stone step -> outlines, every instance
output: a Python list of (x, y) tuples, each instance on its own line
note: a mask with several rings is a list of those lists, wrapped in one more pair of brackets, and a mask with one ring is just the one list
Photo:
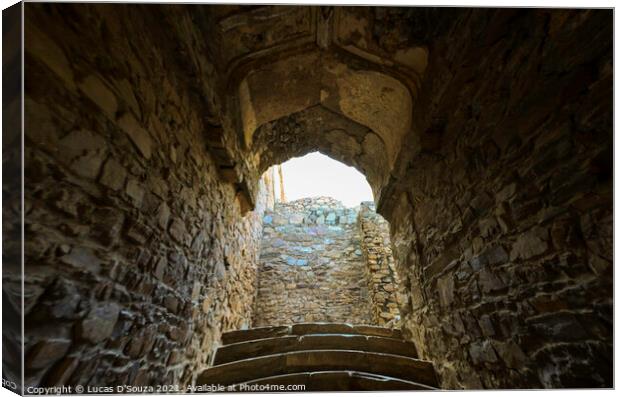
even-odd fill
[(402, 339), (401, 330), (367, 325), (355, 325), (339, 323), (300, 323), (287, 326), (275, 326), (254, 328), (246, 330), (231, 331), (223, 333), (222, 338), (222, 342), (224, 345), (258, 339), (262, 339), (290, 335), (327, 334), (350, 334), (376, 336), (391, 338)]
[(248, 358), (296, 351), (321, 350), (353, 350), (400, 355), (412, 358), (418, 358), (415, 345), (400, 339), (354, 334), (311, 334), (307, 335), (291, 335), (253, 340), (225, 345), (218, 349), (213, 363), (217, 365)]
[(398, 355), (350, 350), (312, 350), (276, 354), (246, 359), (214, 366), (204, 371), (197, 379), (197, 385), (222, 385), (226, 386), (279, 375), (307, 372), (332, 371), (351, 371), (362, 372), (396, 378), (437, 388), (437, 379), (431, 362)]
[[(304, 385), (304, 390), (289, 390), (293, 391), (392, 391), (415, 390), (435, 390), (435, 388), (418, 383), (391, 377), (362, 372), (352, 371), (321, 371), (319, 372), (308, 372), (280, 375), (253, 380), (240, 385), (235, 385), (234, 390), (239, 392), (248, 391), (285, 391), (287, 390), (251, 389), (253, 385), (261, 386), (274, 385), (280, 385), (285, 387), (291, 385)], [(246, 389), (246, 384), (250, 387)]]

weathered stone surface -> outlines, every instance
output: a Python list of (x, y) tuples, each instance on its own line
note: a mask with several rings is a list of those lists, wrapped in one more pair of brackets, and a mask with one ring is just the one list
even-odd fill
[(103, 304), (98, 304), (91, 308), (86, 318), (81, 321), (78, 327), (78, 334), (80, 338), (93, 343), (98, 343), (110, 337), (118, 319), (120, 308), (116, 303), (105, 303)]
[(361, 206), (357, 221), (361, 234), (361, 252), (366, 263), (365, 270), (371, 305), (371, 311), (375, 325), (387, 326), (396, 328), (400, 327), (400, 312), (399, 308), (401, 304), (396, 286), (401, 282), (395, 268), (389, 233), (389, 223), (375, 212), (374, 204), (365, 202)]
[(517, 344), (512, 341), (505, 342), (493, 342), (493, 346), (495, 351), (504, 362), (507, 367), (514, 369), (519, 369), (523, 367), (527, 362), (527, 358), (524, 353)]
[[(186, 386), (208, 363), (221, 331), (248, 327), (252, 322), (266, 185), (260, 174), (288, 158), (319, 150), (364, 172), (372, 186), (378, 210), (389, 221), (402, 305), (400, 312), (404, 333), (417, 345), (421, 357), (437, 362), (443, 387), (608, 387), (612, 386), (613, 221), (612, 11), (541, 9), (324, 8), (262, 6), (257, 8), (208, 6), (41, 4), (25, 4), (25, 200), (26, 215), (16, 205), (3, 207), (3, 228), (15, 241), (2, 241), (8, 252), (20, 252), (19, 229), (23, 214), (27, 242), (25, 283), (33, 293), (25, 323), (46, 321), (45, 335), (25, 335), (29, 341), (69, 337), (93, 306), (115, 301), (121, 307), (114, 331), (95, 344), (75, 337), (71, 346), (89, 362), (71, 356), (25, 375), (41, 384), (149, 383), (159, 379)], [(190, 331), (187, 343), (162, 332), (150, 353), (137, 360), (123, 356), (125, 331), (146, 329), (151, 321)], [(125, 229), (118, 239), (103, 235), (97, 227), (100, 208), (114, 208), (123, 216)], [(327, 234), (345, 231), (351, 223), (338, 215), (320, 214), (315, 221)], [(454, 297), (449, 307), (439, 301), (436, 278), (454, 274)], [(5, 166), (22, 163), (17, 133), (2, 152)], [(6, 285), (20, 285), (20, 260), (2, 264)], [(18, 176), (3, 186), (7, 202), (21, 202)], [(204, 229), (213, 242), (202, 254), (191, 249), (193, 238)], [(137, 180), (144, 192), (140, 206), (125, 191), (129, 180)], [(171, 260), (161, 279), (153, 276), (154, 260), (166, 256)], [(569, 306), (534, 298), (580, 290), (565, 297)], [(186, 225), (175, 240), (166, 233), (175, 220)], [(290, 268), (307, 271), (314, 265), (300, 256)], [(308, 279), (286, 282), (318, 294)], [(166, 371), (172, 351), (188, 352)], [(203, 282), (202, 295), (192, 300), (194, 281)], [(374, 295), (377, 303), (389, 302), (389, 290)], [(352, 282), (346, 296), (358, 295), (362, 288)], [(174, 314), (167, 308), (169, 295), (178, 299)], [(492, 327), (494, 331), (492, 351), (484, 338)], [(273, 218), (273, 228), (292, 226)], [(327, 252), (325, 265), (339, 256)], [(320, 304), (308, 301), (307, 311)], [(272, 294), (286, 294), (279, 286)]]
[(528, 323), (534, 329), (536, 333), (554, 338), (554, 340), (580, 340), (586, 337), (586, 333), (582, 325), (580, 324), (575, 315), (569, 312), (558, 312), (556, 313), (548, 314), (529, 319)]
[(510, 256), (511, 260), (520, 259), (528, 259), (534, 256), (543, 254), (547, 249), (548, 245), (546, 239), (548, 238), (547, 233), (543, 228), (537, 228), (524, 234), (520, 235), (514, 244)]
[[(561, 384), (610, 385), (606, 372), (594, 369), (600, 360), (593, 351), (572, 349), (588, 340), (583, 330), (593, 309), (592, 302), (578, 301), (579, 294), (560, 294), (565, 288), (585, 291), (596, 300), (611, 302), (610, 279), (595, 276), (581, 266), (592, 256), (585, 251), (575, 228), (572, 212), (577, 202), (603, 225), (611, 210), (610, 179), (583, 167), (600, 150), (607, 153), (601, 167), (611, 173), (609, 149), (611, 135), (611, 106), (609, 100), (610, 74), (599, 74), (586, 81), (569, 83), (565, 78), (537, 72), (537, 60), (523, 58), (507, 49), (547, 48), (543, 70), (564, 70), (572, 76), (579, 76), (587, 58), (598, 65), (610, 65), (611, 46), (600, 35), (609, 36), (609, 16), (601, 13), (589, 21), (583, 19), (578, 31), (567, 27), (579, 17), (554, 11), (544, 14), (559, 26), (545, 29), (534, 14), (509, 15), (499, 10), (487, 12), (465, 11), (455, 14), (454, 31), (429, 40), (444, 49), (430, 55), (424, 80), (428, 88), (415, 104), (417, 125), (422, 132), (415, 143), (404, 146), (401, 152), (409, 161), (406, 168), (391, 174), (401, 185), (382, 195), (378, 209), (390, 222), (395, 258), (403, 285), (412, 297), (412, 310), (402, 310), (404, 332), (417, 344), (421, 356), (436, 361), (444, 387), (557, 387)], [(446, 257), (445, 264), (455, 260), (461, 264), (440, 277), (454, 276), (455, 298), (449, 308), (438, 287), (447, 285), (420, 271)], [(466, 34), (458, 34), (460, 24), (476, 21), (495, 24), (496, 28), (482, 30), (486, 41), (474, 50)], [(522, 39), (499, 26), (509, 19), (512, 27), (527, 25), (540, 36)], [(583, 127), (599, 131), (592, 144), (586, 144), (578, 130)], [(458, 332), (452, 317), (457, 310), (462, 316), (464, 329)], [(600, 341), (611, 350), (611, 331), (609, 327)], [(567, 94), (554, 100), (546, 94), (551, 90)], [(577, 370), (568, 362), (588, 362)], [(441, 129), (437, 125), (448, 114), (452, 115)], [(533, 357), (530, 352), (542, 348), (546, 353)], [(562, 259), (562, 252), (571, 252), (573, 259)], [(565, 352), (553, 348), (560, 339)], [(579, 128), (569, 121), (578, 117)], [(593, 209), (598, 205), (607, 208), (599, 212)], [(440, 144), (432, 146), (431, 134)], [(510, 101), (501, 92), (510, 92)], [(492, 346), (484, 340), (493, 337)]]
[(131, 113), (127, 112), (120, 117), (118, 121), (119, 128), (122, 128), (142, 155), (147, 159), (151, 158), (152, 150), (152, 141), (148, 133), (137, 121)]
[(71, 340), (67, 339), (48, 339), (39, 342), (32, 347), (28, 352), (25, 359), (25, 367), (31, 369), (36, 369), (47, 368), (58, 360), (66, 355), (71, 345)]
[(272, 326), (270, 327), (257, 327), (250, 330), (240, 330), (225, 332), (222, 336), (222, 342), (225, 344), (231, 344), (256, 339), (261, 339), (274, 337), (291, 334), (291, 326)]
[(279, 337), (288, 335), (292, 335), (327, 334), (347, 334), (373, 336), (396, 339), (403, 339), (400, 330), (396, 329), (370, 325), (358, 325), (342, 323), (333, 323), (321, 322), (319, 323), (302, 323), (285, 326), (276, 326), (258, 327), (247, 330), (240, 330), (225, 332), (222, 336), (222, 341), (225, 345), (254, 340)]
[(60, 257), (59, 260), (63, 263), (76, 269), (97, 272), (100, 268), (103, 261), (92, 251), (94, 250), (84, 247), (73, 247), (69, 253)]
[(170, 225), (169, 230), (171, 236), (178, 242), (182, 244), (186, 244), (187, 232), (185, 223), (178, 219), (174, 219)]
[(133, 179), (129, 179), (127, 182), (125, 191), (127, 195), (128, 195), (134, 206), (141, 207), (144, 198), (145, 192), (141, 185), (137, 180)]
[(99, 239), (103, 245), (111, 245), (119, 239), (124, 221), (124, 214), (120, 211), (110, 208), (102, 208), (94, 211), (94, 217), (95, 223), (92, 230), (98, 240)]
[(100, 183), (114, 190), (120, 190), (125, 184), (126, 172), (119, 162), (113, 158), (109, 158), (104, 165), (102, 174), (100, 178)]
[(479, 274), (478, 284), (482, 292), (486, 294), (492, 292), (499, 290), (505, 287), (505, 285), (502, 280), (491, 271), (485, 268), (486, 269), (481, 270)]
[(361, 232), (357, 224), (348, 222), (349, 218), (357, 219), (358, 208), (346, 208), (332, 198), (303, 199), (287, 203), (277, 203), (273, 213), (267, 212), (268, 222), (264, 223), (258, 280), (259, 286), (252, 326), (260, 326), (322, 321), (333, 322), (347, 322), (357, 324), (374, 324), (369, 308), (368, 293), (369, 284), (365, 274), (366, 264), (363, 257), (357, 254), (361, 246)]
[(486, 340), (485, 341), (472, 343), (469, 347), (469, 353), (472, 359), (473, 363), (478, 365), (487, 363), (491, 364), (496, 363), (498, 359), (490, 341)]
[(323, 370), (348, 370), (359, 371), (398, 378), (433, 386), (437, 386), (437, 380), (431, 363), (411, 358), (395, 355), (355, 351), (339, 350), (316, 350), (314, 351), (299, 351), (246, 359), (216, 366), (209, 369), (201, 374), (197, 380), (197, 384), (221, 384), (225, 385), (249, 381), (279, 374), (285, 374)]
[(106, 85), (99, 76), (92, 74), (83, 79), (80, 83), (77, 84), (79, 89), (98, 106), (102, 109), (107, 116), (112, 119), (115, 117), (118, 107), (118, 103), (115, 95)]
[(398, 339), (361, 335), (322, 334), (319, 329), (317, 335), (305, 334), (301, 337), (294, 335), (260, 339), (231, 345), (225, 345), (219, 348), (215, 357), (214, 365), (217, 365), (246, 358), (302, 350), (357, 350), (393, 354), (410, 357), (417, 358), (416, 350), (414, 345)]
[(437, 284), (437, 288), (439, 293), (439, 297), (441, 305), (445, 307), (449, 307), (454, 299), (454, 280), (452, 274), (449, 274), (445, 276), (438, 279)]
[(167, 229), (169, 219), (171, 214), (168, 205), (164, 202), (162, 202), (159, 207), (157, 211), (157, 223), (159, 227), (165, 230)]

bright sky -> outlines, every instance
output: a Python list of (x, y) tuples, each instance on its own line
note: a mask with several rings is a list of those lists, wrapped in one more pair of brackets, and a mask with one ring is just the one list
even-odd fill
[[(301, 157), (291, 159), (281, 164), (282, 168), (285, 194), (288, 201), (292, 201), (300, 198), (322, 196), (329, 196), (341, 201), (346, 207), (355, 207), (363, 201), (373, 201), (372, 191), (364, 175), (357, 170), (318, 152), (314, 152)], [(280, 186), (276, 182), (276, 189)]]

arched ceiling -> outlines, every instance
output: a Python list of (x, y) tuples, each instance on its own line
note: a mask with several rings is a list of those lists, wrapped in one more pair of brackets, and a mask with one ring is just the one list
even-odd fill
[(384, 179), (389, 175), (385, 172), (389, 167), (388, 151), (381, 137), (367, 127), (350, 119), (319, 104), (304, 110), (265, 124), (257, 129), (253, 146), (253, 150), (258, 157), (259, 171), (262, 172), (272, 165), (281, 163), (293, 157), (301, 156), (310, 152), (318, 151), (346, 164), (353, 166), (364, 174), (372, 188), (376, 199), (381, 194), (381, 188), (388, 182)]
[(239, 99), (244, 142), (251, 148), (255, 131), (264, 124), (317, 105), (322, 106), (368, 128), (377, 134), (386, 147), (391, 166), (395, 161), (401, 141), (410, 128), (412, 107), (412, 99), (406, 86), (396, 79), (380, 72), (364, 70), (352, 70), (345, 64), (325, 56), (318, 51), (297, 57), (282, 60), (249, 73), (239, 86)]
[[(392, 73), (419, 77), (424, 73), (427, 62), (427, 49), (418, 45), (400, 25), (399, 21), (409, 22), (407, 15), (398, 15), (408, 12), (407, 9), (386, 7), (281, 6), (262, 6), (256, 7), (238, 6), (236, 7), (219, 7), (213, 10), (213, 19), (218, 46), (214, 51), (220, 69), (230, 77), (247, 64), (275, 57), (287, 57), (287, 54), (302, 53), (307, 49), (317, 48), (349, 54), (377, 65), (392, 68)], [(391, 14), (395, 18), (386, 18), (385, 13)]]
[[(414, 99), (427, 65), (427, 49), (408, 39), (401, 26), (395, 27), (381, 13), (403, 13), (403, 9), (396, 8), (309, 6), (260, 6), (256, 7), (222, 7), (215, 12), (211, 19), (214, 23), (217, 47), (212, 49), (221, 78), (226, 112), (232, 120), (239, 146), (249, 151), (248, 156), (257, 158), (259, 169), (282, 156), (266, 154), (275, 146), (265, 146), (266, 130), (278, 135), (278, 143), (287, 134), (302, 134), (308, 137), (288, 137), (306, 144), (293, 150), (281, 151), (289, 156), (319, 149), (340, 160), (357, 167), (365, 173), (377, 197), (389, 177), (404, 139), (410, 133)], [(280, 128), (292, 118), (304, 120), (304, 130)], [(366, 131), (358, 137), (348, 129), (353, 125)], [(349, 126), (334, 128), (328, 127), (335, 123)], [(320, 128), (312, 132), (307, 128)]]

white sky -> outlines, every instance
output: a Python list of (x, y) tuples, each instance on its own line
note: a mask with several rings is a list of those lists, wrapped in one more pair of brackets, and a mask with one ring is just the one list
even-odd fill
[[(288, 201), (292, 201), (300, 198), (322, 196), (329, 196), (341, 201), (346, 207), (355, 207), (363, 201), (373, 201), (372, 191), (364, 175), (357, 170), (318, 152), (314, 152), (301, 157), (291, 159), (281, 164), (282, 168), (285, 194)], [(279, 188), (276, 182), (276, 196)]]

